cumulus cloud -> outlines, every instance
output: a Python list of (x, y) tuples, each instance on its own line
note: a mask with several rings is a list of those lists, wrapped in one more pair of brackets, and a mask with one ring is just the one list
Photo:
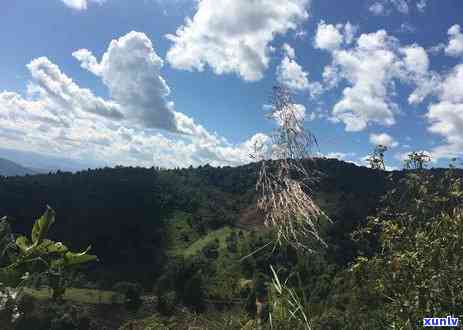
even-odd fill
[(282, 48), (285, 55), (281, 62), (277, 68), (277, 81), (288, 88), (293, 91), (308, 91), (314, 97), (318, 95), (322, 92), (322, 87), (320, 83), (314, 82), (309, 82), (309, 73), (304, 71), (301, 65), (296, 62), (295, 57), (295, 52), (293, 48), (287, 44), (284, 44)]
[(326, 24), (323, 20), (318, 25), (314, 44), (316, 48), (326, 50), (334, 50), (340, 47), (343, 42), (343, 35), (336, 26), (330, 24)]
[(431, 151), (435, 159), (443, 158), (460, 157), (463, 152), (463, 64), (458, 64), (443, 80), (439, 89), (439, 102), (431, 104), (428, 109), (426, 116), (430, 124), (429, 131), (439, 135), (445, 139), (445, 144), (439, 146)]
[(395, 124), (394, 113), (397, 106), (389, 100), (388, 93), (394, 74), (393, 68), (397, 57), (391, 48), (394, 41), (382, 30), (375, 33), (363, 34), (358, 38), (355, 48), (351, 49), (342, 49), (332, 51), (333, 62), (330, 71), (341, 75), (335, 79), (343, 78), (352, 85), (344, 89), (342, 99), (333, 107), (333, 120), (344, 122), (347, 131), (359, 131), (365, 129), (369, 122), (390, 126)]
[(379, 2), (375, 2), (369, 7), (369, 11), (375, 15), (380, 16), (378, 15), (383, 15), (386, 13), (386, 9), (383, 3)]
[[(332, 62), (324, 68), (323, 75), (324, 91), (337, 86), (342, 82), (347, 82), (348, 86), (344, 88), (341, 99), (333, 106), (331, 121), (344, 123), (347, 131), (360, 131), (365, 129), (371, 124), (390, 126), (396, 123), (395, 117), (401, 111), (394, 99), (396, 81), (410, 85), (415, 88), (408, 98), (409, 103), (415, 105), (420, 103), (429, 95), (435, 93), (440, 83), (440, 75), (430, 70), (429, 56), (424, 48), (416, 44), (401, 46), (399, 40), (391, 36), (384, 29), (376, 32), (361, 34), (353, 45), (347, 45), (345, 36), (329, 46), (319, 47), (328, 51), (332, 57)], [(342, 29), (346, 30), (346, 25), (332, 25), (328, 30), (336, 29), (341, 36)], [(327, 24), (322, 21), (321, 29), (326, 29)]]
[(463, 55), (463, 32), (462, 34), (460, 25), (454, 25), (448, 30), (448, 34), (450, 38), (449, 43), (445, 49), (445, 53), (448, 55), (456, 57), (461, 56)]
[(73, 9), (78, 10), (85, 10), (88, 8), (88, 4), (91, 2), (99, 4), (102, 4), (107, 1), (105, 0), (62, 0), (63, 3), (67, 6)]
[[(410, 0), (379, 0), (371, 4), (368, 9), (374, 15), (389, 15), (393, 9), (403, 14), (409, 14), (409, 4)], [(425, 1), (421, 0), (417, 5), (418, 8), (420, 8), (424, 5), (423, 10), (426, 5)]]
[(197, 11), (192, 18), (187, 18), (184, 25), (180, 26), (174, 34), (166, 35), (173, 43), (167, 54), (167, 60), (176, 69), (203, 71), (207, 65), (218, 75), (223, 74), (234, 73), (248, 81), (260, 80), (269, 64), (270, 45), (276, 35), (284, 35), (290, 30), (296, 31), (298, 25), (308, 18), (307, 6), (310, 0), (290, 0), (286, 1), (272, 0), (251, 1), (247, 0), (200, 0), (197, 5)]
[(160, 72), (164, 62), (156, 53), (150, 40), (145, 34), (133, 31), (118, 39), (112, 40), (100, 63), (89, 50), (83, 49), (74, 52), (73, 56), (81, 62), (81, 66), (101, 78), (103, 82), (108, 88), (112, 99), (120, 105), (125, 117), (147, 127), (154, 128), (161, 128), (172, 131), (181, 131), (175, 120), (173, 103), (166, 100), (170, 93), (170, 89)]
[(301, 104), (294, 104), (289, 108), (285, 108), (279, 111), (274, 112), (274, 118), (277, 124), (280, 126), (286, 125), (290, 127), (293, 127), (298, 130), (298, 126), (303, 124), (306, 114), (306, 107)]
[(386, 133), (382, 133), (378, 134), (370, 134), (369, 138), (370, 142), (374, 145), (382, 145), (390, 148), (394, 148), (398, 146), (398, 143), (393, 137)]
[(414, 44), (409, 46), (404, 47), (399, 50), (402, 55), (404, 55), (403, 62), (403, 74), (406, 81), (413, 82), (416, 87), (414, 91), (408, 96), (408, 102), (415, 105), (421, 103), (429, 95), (435, 93), (440, 83), (440, 76), (436, 73), (429, 70), (430, 62), (429, 57), (425, 49), (417, 44)]
[(425, 10), (427, 6), (427, 0), (421, 0), (417, 2), (417, 8), (419, 11), (423, 13)]
[[(155, 53), (149, 40), (144, 34), (130, 33), (112, 42), (100, 62), (87, 50), (80, 50), (73, 55), (80, 60), (83, 67), (98, 76), (108, 88), (112, 99), (106, 100), (97, 96), (91, 91), (78, 85), (55, 64), (45, 57), (35, 59), (27, 66), (32, 77), (25, 95), (10, 91), (0, 92), (0, 138), (5, 147), (36, 152), (51, 156), (63, 156), (76, 160), (96, 162), (112, 165), (116, 164), (172, 167), (193, 166), (208, 163), (212, 165), (237, 165), (252, 161), (250, 155), (256, 140), (268, 145), (270, 138), (263, 134), (257, 134), (245, 142), (237, 144), (229, 143), (224, 137), (211, 133), (185, 114), (172, 110), (173, 104), (166, 100), (169, 89), (159, 72), (163, 62)], [(129, 103), (130, 98), (134, 98), (133, 103)]]

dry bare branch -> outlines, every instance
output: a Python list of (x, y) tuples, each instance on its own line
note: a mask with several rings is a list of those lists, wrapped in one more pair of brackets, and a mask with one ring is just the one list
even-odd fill
[(329, 219), (313, 200), (311, 196), (311, 185), (314, 181), (304, 165), (304, 161), (309, 160), (313, 149), (317, 144), (315, 136), (304, 128), (303, 118), (292, 100), (290, 93), (285, 88), (275, 87), (273, 91), (272, 105), (268, 117), (278, 120), (279, 124), (272, 137), (272, 144), (270, 148), (256, 144), (254, 158), (261, 163), (256, 188), (258, 195), (257, 208), (264, 213), (266, 225), (274, 229), (277, 235), (277, 243), (287, 242), (296, 248), (312, 251), (311, 243), (316, 242), (326, 245), (319, 233), (320, 219)]

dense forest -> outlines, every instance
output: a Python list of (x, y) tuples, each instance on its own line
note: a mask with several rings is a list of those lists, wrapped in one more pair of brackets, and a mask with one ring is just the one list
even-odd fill
[[(64, 243), (71, 249), (81, 251), (92, 245), (91, 253), (98, 256), (99, 261), (77, 266), (63, 273), (65, 287), (123, 293), (126, 298), (124, 306), (113, 302), (108, 307), (78, 303), (68, 298), (62, 303), (35, 304), (40, 288), (53, 287), (49, 277), (42, 274), (28, 279), (29, 297), (34, 308), (20, 314), (13, 328), (27, 329), (33, 321), (36, 329), (167, 329), (181, 329), (191, 322), (208, 329), (220, 328), (225, 321), (231, 329), (254, 328), (251, 322), (258, 314), (265, 324), (274, 328), (299, 327), (290, 322), (293, 317), (275, 304), (277, 294), (284, 295), (285, 287), (274, 290), (275, 279), (285, 283), (288, 294), (297, 292), (310, 316), (310, 327), (324, 329), (381, 329), (393, 323), (414, 329), (422, 318), (434, 311), (455, 315), (462, 307), (462, 296), (457, 289), (462, 273), (460, 235), (461, 227), (455, 209), (462, 197), (459, 188), (461, 172), (455, 169), (387, 172), (358, 166), (332, 159), (314, 159), (303, 163), (314, 180), (310, 193), (331, 221), (322, 227), (322, 233), (326, 246), (312, 253), (302, 253), (290, 245), (273, 246), (273, 232), (264, 226), (264, 217), (256, 207), (256, 182), (259, 164), (217, 168), (205, 165), (198, 168), (176, 169), (115, 167), (69, 173), (61, 172), (31, 176), (0, 178), (0, 214), (8, 216), (9, 232), (26, 234), (49, 204), (56, 213), (56, 222), (49, 232), (49, 238)], [(256, 305), (266, 300), (263, 318)], [(109, 322), (109, 307), (118, 313)], [(434, 251), (435, 240), (443, 242)], [(438, 272), (443, 267), (449, 267), (449, 271)], [(156, 301), (152, 305), (147, 302), (151, 297)], [(289, 322), (278, 323), (278, 317)], [(431, 290), (429, 280), (436, 284)], [(408, 226), (406, 221), (417, 221)]]

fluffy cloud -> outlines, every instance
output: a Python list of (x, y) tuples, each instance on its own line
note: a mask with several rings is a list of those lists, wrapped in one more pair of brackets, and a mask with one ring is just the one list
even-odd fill
[(339, 74), (336, 80), (343, 78), (353, 86), (344, 88), (342, 99), (333, 107), (333, 120), (344, 122), (347, 131), (359, 131), (365, 129), (369, 122), (377, 123), (388, 126), (395, 124), (394, 113), (397, 106), (388, 99), (388, 91), (395, 73), (393, 69), (397, 59), (391, 45), (395, 42), (390, 38), (384, 30), (374, 33), (362, 34), (357, 41), (356, 47), (352, 49), (342, 49), (332, 51), (333, 60), (331, 71)]
[(408, 1), (410, 0), (390, 0), (390, 1), (395, 8), (401, 13), (404, 14), (408, 14), (409, 12), (409, 8)]
[(463, 64), (458, 64), (443, 80), (439, 89), (439, 102), (431, 104), (426, 115), (430, 123), (429, 130), (433, 133), (437, 134), (443, 137), (446, 143), (432, 150), (433, 156), (438, 159), (448, 157), (458, 157), (462, 156), (463, 151)]
[[(108, 88), (112, 99), (106, 100), (95, 95), (90, 90), (80, 87), (55, 64), (45, 57), (32, 60), (28, 67), (32, 78), (25, 95), (9, 91), (0, 92), (0, 140), (8, 147), (20, 150), (37, 152), (51, 156), (63, 156), (75, 160), (95, 162), (112, 165), (117, 164), (173, 167), (205, 164), (220, 165), (237, 165), (251, 161), (250, 155), (253, 151), (254, 144), (258, 142), (269, 146), (270, 138), (263, 134), (257, 134), (241, 144), (231, 144), (224, 138), (209, 132), (187, 115), (173, 110), (166, 98), (169, 93), (167, 84), (158, 73), (163, 62), (155, 53), (149, 40), (144, 34), (131, 33), (113, 41), (100, 62), (89, 51), (83, 50), (74, 53), (83, 67), (98, 76)], [(130, 105), (129, 98), (138, 98)]]
[(446, 54), (457, 57), (463, 55), (463, 32), (462, 34), (460, 25), (454, 25), (448, 30), (448, 34), (450, 38), (448, 46), (445, 49)]
[(269, 64), (270, 44), (277, 35), (284, 35), (290, 30), (296, 30), (299, 24), (308, 18), (307, 6), (310, 0), (289, 0), (283, 2), (279, 0), (261, 0), (257, 1), (241, 0), (199, 0), (197, 7), (197, 11), (192, 19), (188, 18), (183, 26), (179, 27), (175, 35), (170, 34), (166, 37), (174, 43), (167, 53), (167, 60), (173, 67), (178, 69), (203, 71), (207, 65), (217, 74), (235, 73), (247, 81), (255, 81), (261, 79)]
[(306, 114), (306, 107), (301, 104), (293, 104), (291, 108), (286, 108), (282, 110), (274, 112), (274, 118), (279, 126), (288, 125), (288, 126), (296, 128), (304, 122)]
[(319, 30), (337, 30), (336, 34), (343, 37), (332, 43), (324, 46), (316, 42), (320, 48), (327, 50), (332, 55), (332, 62), (323, 69), (324, 91), (337, 86), (342, 82), (347, 82), (348, 86), (344, 88), (341, 99), (333, 106), (331, 121), (344, 123), (347, 131), (360, 131), (366, 129), (369, 124), (376, 124), (387, 126), (395, 125), (395, 115), (400, 112), (399, 105), (394, 102), (395, 84), (399, 82), (410, 85), (415, 88), (408, 98), (409, 103), (415, 105), (421, 103), (427, 96), (436, 92), (440, 83), (440, 76), (430, 70), (429, 56), (424, 48), (416, 44), (401, 46), (399, 41), (382, 30), (373, 33), (361, 34), (353, 45), (349, 45), (346, 41), (346, 32), (340, 33), (347, 30), (347, 25), (328, 25), (323, 22), (319, 25)]
[(325, 50), (334, 50), (340, 47), (343, 42), (343, 36), (339, 29), (333, 25), (327, 24), (322, 20), (318, 25), (315, 40), (314, 47)]
[[(370, 5), (369, 10), (372, 14), (377, 15), (386, 15), (390, 14), (393, 9), (403, 14), (409, 14), (409, 4), (410, 0), (382, 0), (376, 1)], [(417, 8), (423, 8), (423, 11), (426, 5), (425, 0), (421, 0), (417, 5)]]
[(427, 0), (421, 0), (417, 2), (417, 8), (420, 12), (424, 12), (427, 6)]
[(369, 138), (370, 142), (374, 145), (382, 145), (390, 148), (394, 148), (398, 146), (398, 142), (392, 137), (388, 134), (386, 133), (381, 133), (379, 134), (370, 134)]
[(150, 128), (161, 128), (172, 131), (182, 131), (175, 119), (173, 104), (166, 99), (170, 93), (170, 89), (160, 72), (164, 62), (156, 53), (150, 40), (144, 33), (131, 32), (116, 40), (112, 40), (107, 50), (103, 55), (100, 63), (89, 50), (83, 49), (74, 52), (73, 56), (81, 62), (81, 67), (101, 78), (103, 82), (108, 88), (112, 99), (120, 105), (125, 118)]
[(383, 15), (386, 13), (386, 9), (383, 3), (379, 2), (375, 2), (369, 7), (369, 11), (375, 15), (380, 16), (378, 15)]
[(63, 3), (67, 6), (73, 9), (78, 10), (86, 10), (88, 7), (88, 3), (91, 2), (101, 4), (107, 1), (105, 0), (62, 0)]
[(293, 48), (287, 44), (283, 44), (283, 50), (285, 55), (279, 66), (277, 68), (277, 81), (281, 84), (294, 91), (309, 91), (313, 97), (320, 94), (322, 90), (321, 84), (317, 83), (313, 83), (309, 82), (308, 73), (304, 71), (302, 67), (296, 62), (295, 57), (295, 52)]
[(408, 102), (415, 105), (420, 103), (429, 95), (435, 92), (440, 83), (440, 76), (437, 74), (429, 70), (430, 62), (429, 57), (426, 51), (423, 47), (414, 44), (409, 46), (404, 47), (399, 50), (404, 57), (402, 63), (403, 77), (406, 81), (411, 82), (416, 86), (415, 90), (409, 95)]

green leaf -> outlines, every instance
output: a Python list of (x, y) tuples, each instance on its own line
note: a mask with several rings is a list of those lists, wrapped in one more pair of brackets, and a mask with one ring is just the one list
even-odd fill
[(20, 249), (23, 253), (27, 252), (31, 246), (29, 241), (27, 237), (23, 236), (21, 236), (16, 239), (16, 244)]
[(46, 239), (45, 238), (37, 247), (37, 251), (42, 254), (50, 254), (54, 253), (63, 254), (67, 252), (69, 250), (66, 246), (59, 242), (54, 242), (50, 240)]
[(54, 222), (55, 220), (55, 211), (49, 206), (47, 206), (47, 209), (40, 219), (38, 219), (33, 226), (31, 238), (32, 238), (32, 242), (36, 245), (40, 244), (43, 239), (48, 232), (49, 229)]
[(85, 263), (93, 261), (98, 261), (98, 260), (97, 256), (87, 254), (87, 252), (91, 249), (90, 245), (84, 252), (80, 253), (67, 252), (64, 257), (66, 265), (73, 265)]

